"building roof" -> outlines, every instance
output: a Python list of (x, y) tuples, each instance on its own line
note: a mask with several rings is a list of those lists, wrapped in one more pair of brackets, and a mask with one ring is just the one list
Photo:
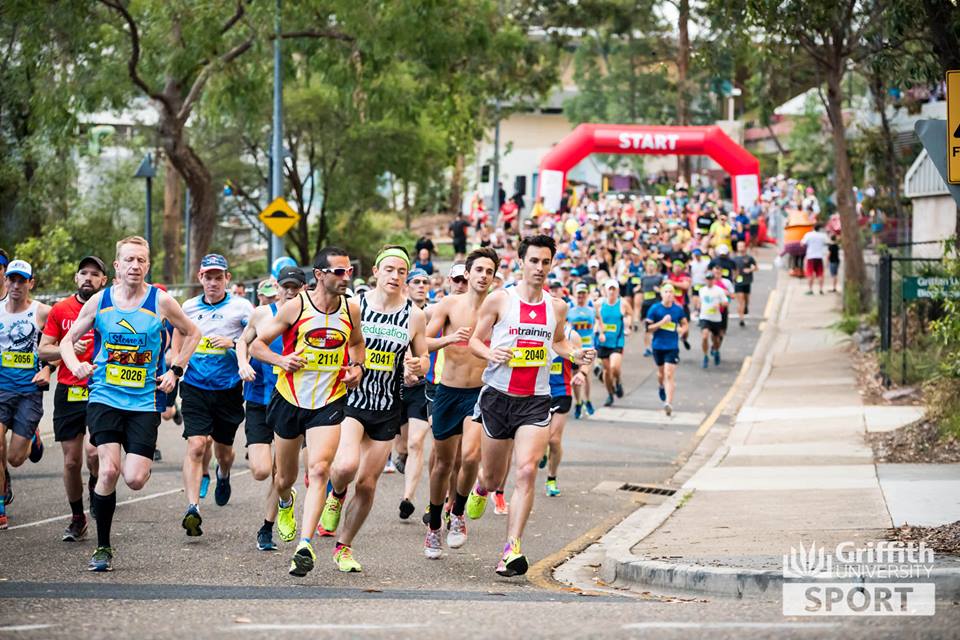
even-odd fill
[(906, 174), (904, 182), (904, 193), (909, 199), (917, 198), (950, 195), (948, 188), (925, 149), (923, 149), (912, 164)]

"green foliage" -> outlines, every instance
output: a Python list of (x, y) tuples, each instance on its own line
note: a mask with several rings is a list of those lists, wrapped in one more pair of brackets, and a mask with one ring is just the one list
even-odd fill
[(376, 256), (384, 244), (396, 244), (404, 246), (412, 254), (416, 239), (413, 233), (404, 228), (402, 220), (395, 215), (387, 212), (365, 211), (347, 216), (340, 217), (331, 231), (329, 242), (347, 250), (352, 259), (360, 260), (362, 274), (369, 274)]
[(848, 335), (853, 335), (859, 327), (861, 321), (859, 316), (853, 315), (848, 315), (844, 314), (841, 319), (834, 324), (834, 328)]

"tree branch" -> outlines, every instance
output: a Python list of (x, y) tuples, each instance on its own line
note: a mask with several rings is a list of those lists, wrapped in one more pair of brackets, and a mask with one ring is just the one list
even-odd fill
[(235, 13), (224, 25), (220, 30), (220, 35), (223, 35), (229, 31), (235, 24), (241, 20), (245, 13), (245, 7), (242, 0), (237, 0), (236, 9)]
[(339, 30), (331, 29), (322, 29), (320, 30), (306, 30), (281, 33), (281, 39), (307, 38), (328, 39), (349, 42), (355, 42), (356, 38)]
[[(209, 62), (203, 69), (197, 77), (192, 86), (180, 110), (176, 115), (177, 119), (181, 122), (185, 121), (189, 115), (192, 109), (194, 104), (199, 97), (206, 83), (213, 72), (215, 65)], [(251, 48), (254, 42), (254, 37), (252, 36), (246, 40), (239, 44), (216, 60), (218, 64), (227, 64), (241, 55)]]

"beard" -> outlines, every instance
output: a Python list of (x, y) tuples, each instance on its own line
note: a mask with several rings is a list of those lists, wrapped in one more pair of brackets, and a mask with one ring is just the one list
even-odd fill
[(93, 287), (88, 288), (90, 289), (80, 288), (77, 292), (77, 296), (85, 302), (89, 300), (96, 291)]

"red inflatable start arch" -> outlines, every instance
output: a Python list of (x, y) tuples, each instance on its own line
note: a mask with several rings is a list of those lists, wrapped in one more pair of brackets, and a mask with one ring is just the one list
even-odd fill
[(557, 212), (566, 182), (567, 172), (591, 153), (667, 155), (708, 155), (730, 174), (735, 210), (752, 205), (759, 198), (759, 160), (732, 140), (717, 126), (690, 126), (686, 127), (596, 124), (581, 124), (543, 157), (539, 171), (538, 196), (542, 196), (548, 210)]

